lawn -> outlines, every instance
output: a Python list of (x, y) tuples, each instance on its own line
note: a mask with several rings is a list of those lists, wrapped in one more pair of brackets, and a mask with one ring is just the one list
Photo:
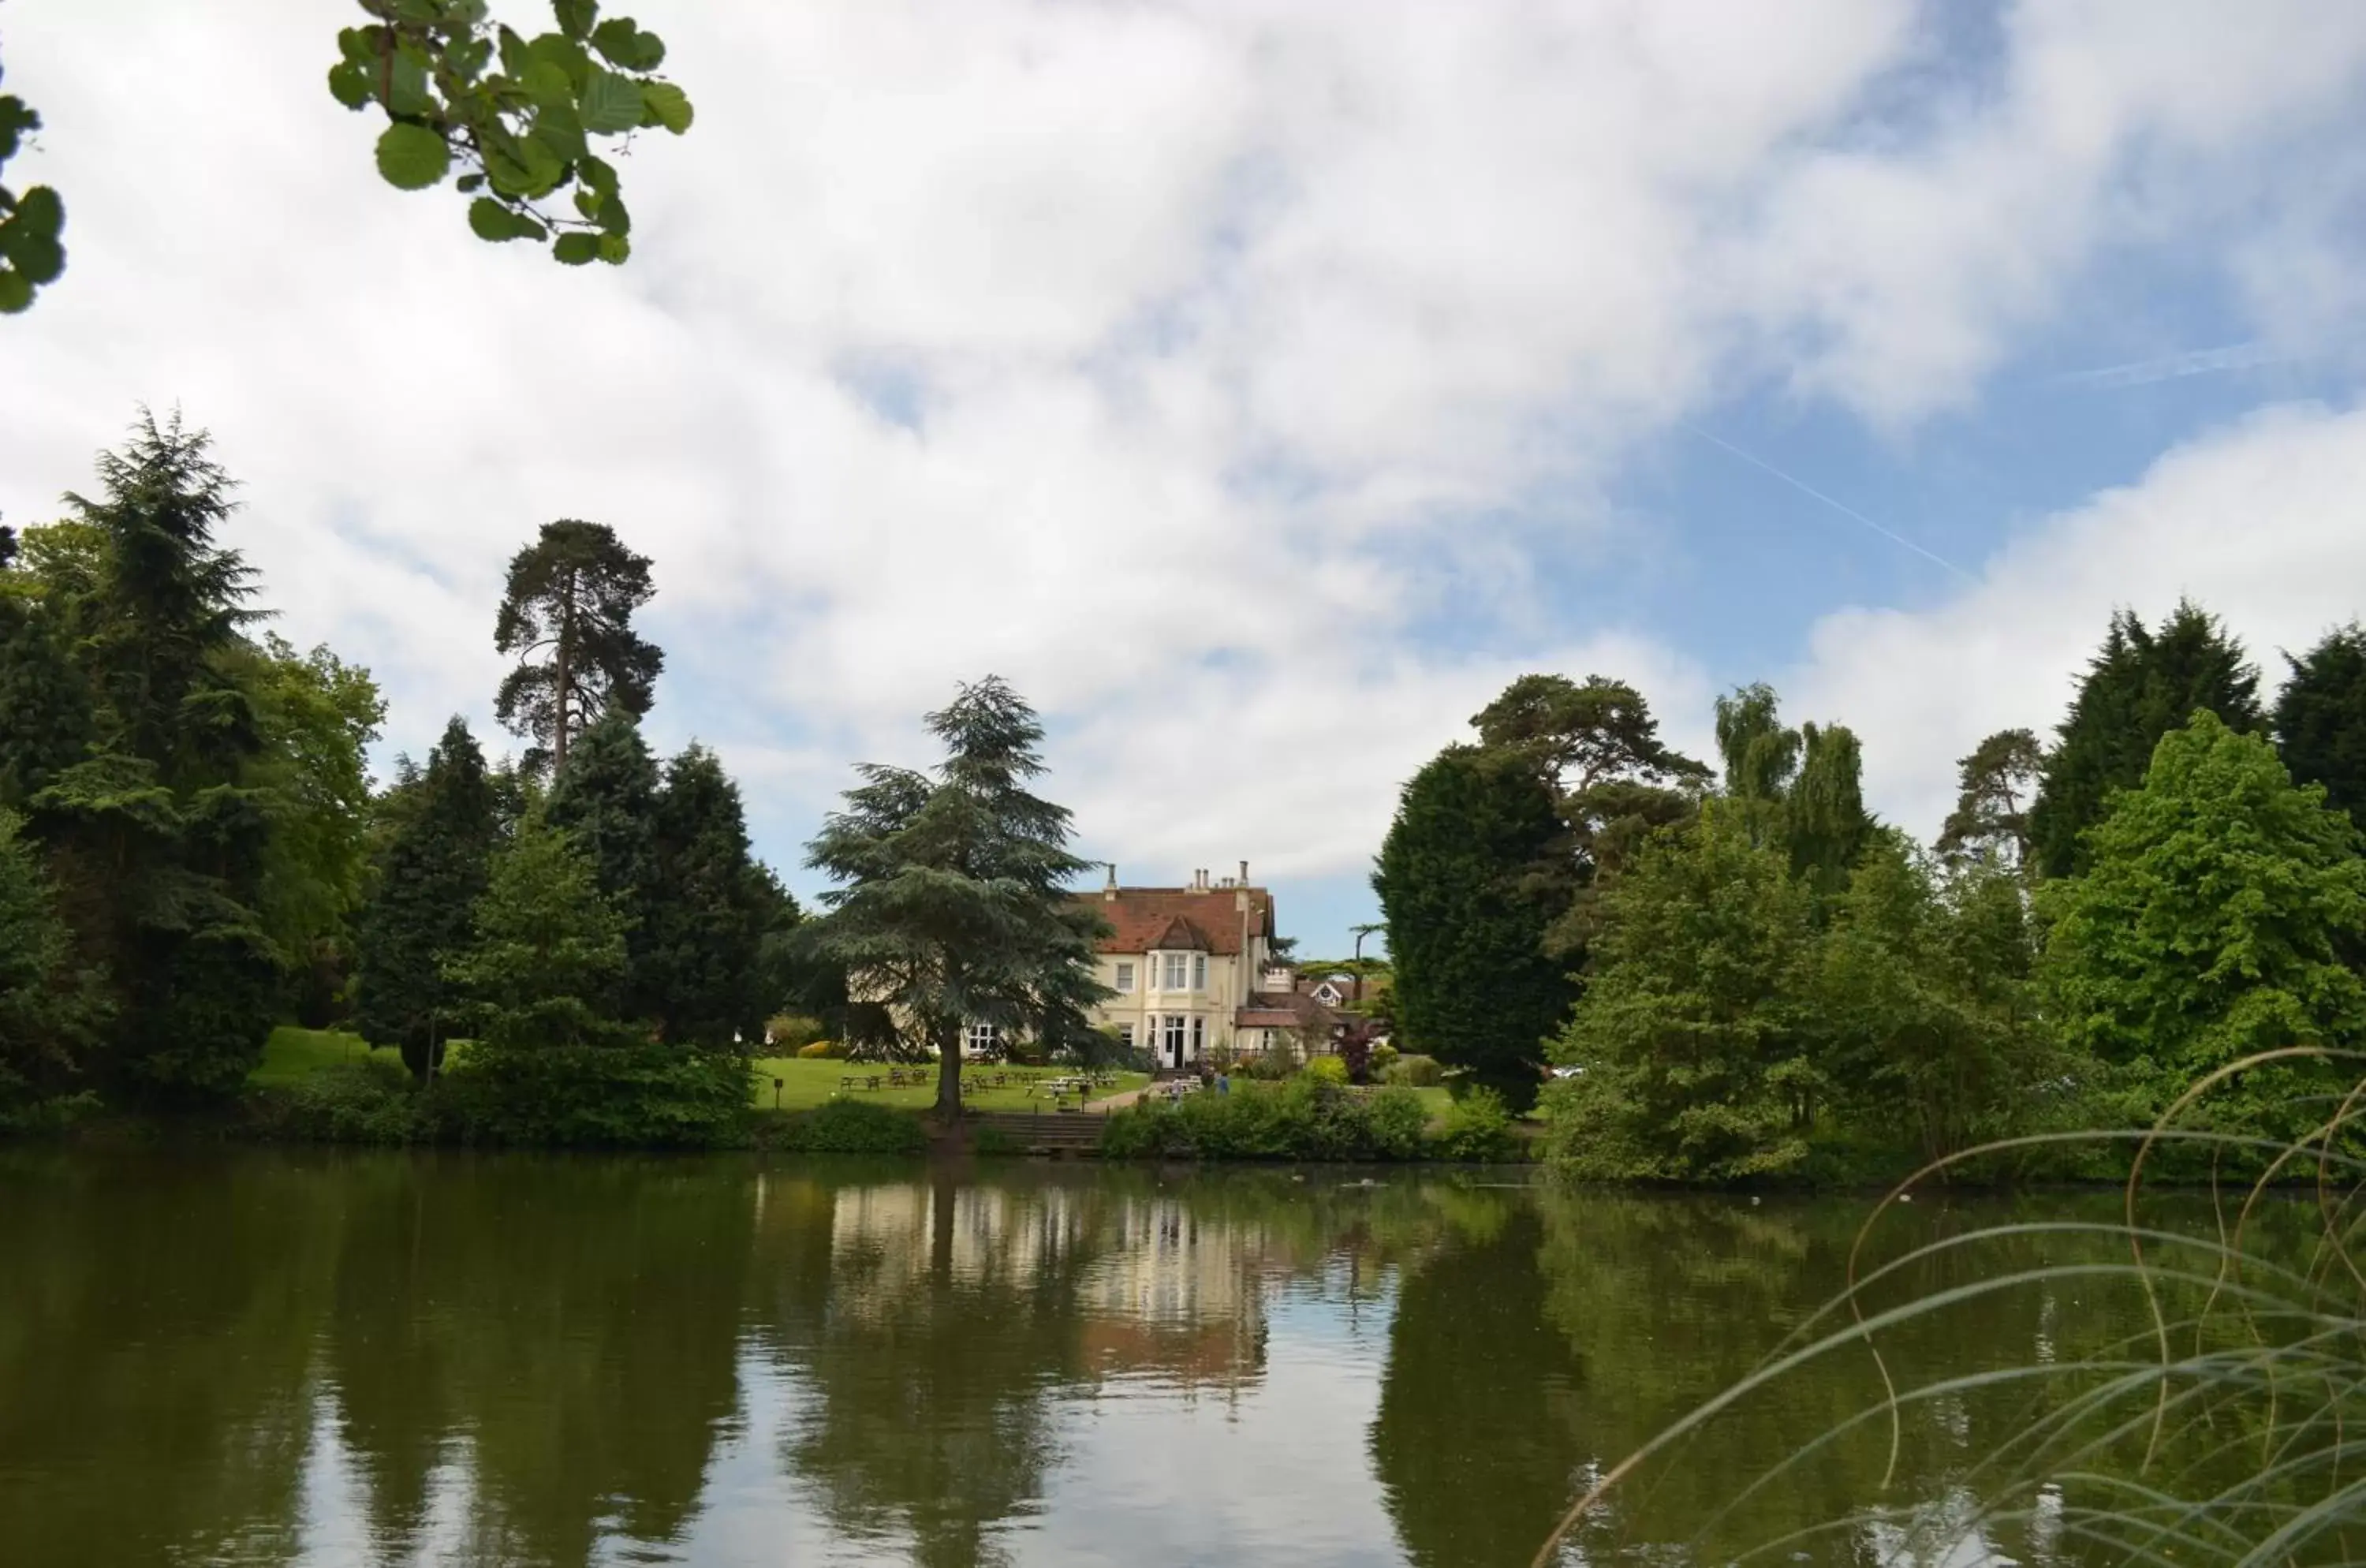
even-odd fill
[[(285, 1086), (303, 1078), (323, 1067), (345, 1062), (356, 1062), (372, 1055), (371, 1048), (359, 1036), (343, 1032), (305, 1030), (289, 1025), (276, 1028), (267, 1039), (262, 1062), (250, 1075), (249, 1083), (259, 1086)], [(399, 1054), (391, 1049), (376, 1054), (385, 1059), (399, 1060)]]
[[(934, 1104), (936, 1086), (934, 1063), (904, 1067), (906, 1076), (921, 1075), (918, 1082), (900, 1088), (886, 1087), (883, 1081), (889, 1069), (880, 1065), (790, 1058), (761, 1058), (753, 1063), (758, 1076), (757, 1104), (767, 1109), (774, 1105), (774, 1078), (782, 1080), (778, 1103), (785, 1110), (810, 1109), (837, 1097), (862, 1100), (901, 1109), (920, 1110)], [(964, 1068), (964, 1078), (1005, 1070), (1015, 1079), (1008, 1087), (986, 1089), (965, 1097), (965, 1103), (977, 1110), (1020, 1111), (1050, 1109), (1047, 1100), (1030, 1096), (1027, 1088), (1016, 1080), (1022, 1072), (1031, 1080), (1064, 1075), (1061, 1069), (998, 1069), (972, 1066)], [(1146, 1074), (1126, 1073), (1097, 1095), (1114, 1094), (1139, 1088), (1149, 1081)], [(842, 1080), (851, 1076), (867, 1077), (875, 1073), (883, 1078), (882, 1089), (843, 1089)]]

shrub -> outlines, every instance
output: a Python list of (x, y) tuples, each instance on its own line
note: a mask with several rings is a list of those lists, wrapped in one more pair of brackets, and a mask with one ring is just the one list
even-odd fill
[(833, 1100), (807, 1113), (790, 1119), (774, 1143), (775, 1147), (796, 1152), (843, 1154), (911, 1154), (925, 1151), (926, 1134), (917, 1117), (873, 1102), (851, 1100)]
[(799, 1059), (841, 1059), (844, 1055), (843, 1047), (839, 1043), (828, 1040), (815, 1040), (798, 1048), (795, 1054)]
[(766, 1042), (774, 1053), (803, 1055), (808, 1045), (824, 1041), (827, 1029), (821, 1021), (809, 1015), (783, 1012), (770, 1019), (766, 1025)]
[(1344, 1088), (1349, 1081), (1351, 1076), (1348, 1064), (1336, 1055), (1318, 1055), (1309, 1061), (1303, 1070), (1305, 1077), (1313, 1083)]
[(752, 1068), (743, 1056), (660, 1045), (492, 1048), (481, 1043), (440, 1080), (465, 1136), (498, 1144), (556, 1146), (711, 1147), (740, 1141), (752, 1111)]
[(1299, 1069), (1289, 1049), (1278, 1045), (1242, 1058), (1238, 1071), (1251, 1078), (1271, 1082), (1289, 1078)]
[(1401, 1087), (1385, 1089), (1371, 1097), (1369, 1105), (1374, 1151), (1379, 1157), (1392, 1160), (1421, 1159), (1425, 1152), (1425, 1132), (1428, 1116), (1426, 1106), (1414, 1090)]
[(265, 1100), (271, 1131), (284, 1137), (327, 1142), (393, 1145), (423, 1139), (432, 1130), (420, 1097), (414, 1091), (411, 1076), (400, 1060), (375, 1055), (361, 1060), (327, 1066), (269, 1095)]
[(1382, 1043), (1371, 1046), (1369, 1055), (1369, 1069), (1374, 1077), (1384, 1081), (1387, 1072), (1399, 1059), (1400, 1054), (1392, 1044)]
[(1520, 1147), (1504, 1100), (1495, 1090), (1480, 1085), (1456, 1099), (1448, 1110), (1435, 1146), (1441, 1158), (1470, 1162), (1506, 1161), (1516, 1157)]
[(1279, 1088), (1243, 1082), (1228, 1094), (1195, 1093), (1172, 1105), (1150, 1100), (1111, 1116), (1103, 1131), (1101, 1153), (1114, 1158), (1176, 1157), (1243, 1159), (1372, 1160), (1416, 1158), (1422, 1154), (1423, 1108), (1411, 1093), (1388, 1091), (1369, 1098), (1350, 1095), (1333, 1086), (1302, 1077)]
[(1399, 1055), (1388, 1070), (1385, 1081), (1414, 1088), (1436, 1087), (1442, 1080), (1442, 1068), (1435, 1057), (1413, 1054)]
[(972, 1145), (973, 1153), (980, 1156), (994, 1156), (1015, 1155), (1021, 1152), (1020, 1145), (1011, 1135), (999, 1127), (984, 1124), (976, 1129)]

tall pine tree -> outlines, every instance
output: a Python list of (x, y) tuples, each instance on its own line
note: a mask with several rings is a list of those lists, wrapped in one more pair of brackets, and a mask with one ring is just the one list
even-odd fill
[(2354, 622), (2332, 631), (2299, 660), (2288, 659), (2292, 672), (2275, 705), (2274, 728), (2283, 761), (2297, 783), (2324, 784), (2329, 803), (2366, 829), (2366, 630)]
[(2039, 871), (2049, 878), (2070, 875), (2086, 866), (2080, 835), (2101, 818), (2112, 793), (2139, 786), (2161, 737), (2186, 725), (2195, 710), (2209, 710), (2236, 731), (2264, 731), (2266, 725), (2258, 693), (2259, 674), (2218, 620), (2190, 601), (2181, 601), (2157, 630), (2149, 630), (2132, 611), (2116, 612), (2045, 763), (2029, 821), (2032, 846)]
[(473, 943), (473, 910), (486, 889), (501, 830), (500, 805), (480, 749), (463, 719), (455, 716), (430, 755), (426, 768), (403, 786), (391, 807), (393, 821), (377, 861), (374, 886), (359, 916), (355, 1028), (375, 1045), (398, 1044), (413, 1074), (424, 1076), (440, 1061), (441, 1044), (457, 1023), (458, 1001), (446, 984), (444, 971)]
[(608, 525), (564, 519), (545, 525), (536, 540), (513, 557), (494, 634), (498, 651), (520, 659), (497, 693), (496, 712), (502, 724), (536, 742), (528, 761), (563, 768), (575, 736), (613, 708), (636, 718), (648, 710), (663, 652), (634, 631), (631, 619), (654, 595), (649, 559), (627, 548)]
[(1382, 908), (1395, 974), (1396, 1012), (1407, 1043), (1464, 1070), (1470, 1079), (1495, 1089), (1520, 1110), (1535, 1100), (1546, 1038), (1559, 1028), (1575, 992), (1560, 964), (1547, 956), (1544, 943), (1557, 909), (1530, 886), (1531, 871), (1555, 854), (1561, 832), (1552, 791), (1518, 754), (1455, 744), (1425, 766), (1405, 786), (1371, 880)]

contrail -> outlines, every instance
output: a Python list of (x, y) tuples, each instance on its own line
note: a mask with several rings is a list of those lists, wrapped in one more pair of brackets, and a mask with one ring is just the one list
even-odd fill
[(1969, 581), (1974, 580), (1973, 574), (1946, 558), (1725, 440), (1684, 420), (1677, 423), (1690, 433), (1779, 479), (1885, 537)]
[(2299, 362), (2315, 355), (2290, 353), (2255, 340), (2209, 349), (2191, 351), (2056, 377), (2059, 384), (2105, 389), (2136, 386), (2197, 375)]

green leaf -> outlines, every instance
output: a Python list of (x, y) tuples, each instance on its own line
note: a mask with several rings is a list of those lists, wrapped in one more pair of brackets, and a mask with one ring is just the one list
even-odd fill
[(339, 30), (338, 44), (342, 56), (347, 62), (366, 66), (376, 62), (379, 56), (379, 48), (376, 36), (380, 28), (349, 28)]
[(667, 82), (652, 82), (642, 85), (642, 92), (646, 106), (655, 123), (678, 135), (686, 132), (693, 123), (693, 108), (684, 91), (679, 85)]
[(552, 148), (562, 159), (571, 160), (586, 155), (587, 148), (582, 127), (572, 105), (559, 105), (543, 108), (535, 115), (531, 132), (533, 138)]
[(555, 61), (545, 58), (535, 58), (529, 63), (519, 80), (525, 92), (537, 105), (547, 106), (563, 103), (571, 106), (575, 96), (574, 84), (565, 68)]
[(623, 233), (608, 232), (598, 236), (597, 248), (599, 258), (609, 265), (622, 265), (628, 259), (630, 253), (630, 241)]
[(580, 160), (580, 170), (581, 180), (593, 190), (603, 195), (613, 195), (618, 190), (618, 176), (613, 165), (594, 154)]
[(560, 67), (568, 75), (570, 96), (580, 91), (594, 66), (590, 55), (580, 44), (558, 33), (539, 35), (527, 45), (528, 60), (546, 61)]
[(503, 73), (513, 78), (523, 78), (534, 59), (525, 39), (505, 25), (498, 28), (497, 35)]
[(602, 199), (597, 193), (588, 188), (577, 190), (573, 197), (573, 202), (580, 215), (588, 220), (596, 218)]
[(400, 118), (430, 114), (439, 106), (428, 87), (428, 65), (425, 58), (407, 44), (394, 57), (390, 69), (384, 69), (377, 79), (378, 86), (386, 90), (386, 106), (390, 115)]
[(464, 194), (475, 192), (482, 188), (486, 183), (486, 176), (480, 173), (472, 173), (461, 176), (456, 183), (456, 188)]
[(584, 265), (600, 257), (600, 244), (597, 237), (586, 232), (571, 232), (558, 237), (553, 247), (554, 259), (569, 265)]
[(643, 122), (644, 97), (641, 86), (628, 78), (593, 65), (578, 98), (583, 130), (596, 134), (616, 134), (632, 130)]
[(470, 204), (468, 216), (471, 229), (480, 239), (495, 243), (519, 239), (543, 240), (547, 232), (542, 224), (491, 197), (479, 197)]
[(554, 189), (566, 175), (566, 162), (546, 143), (531, 136), (519, 138), (496, 129), (481, 131), (481, 150), (488, 174), (496, 191), (508, 196), (539, 197)]
[(589, 36), (592, 31), (598, 10), (597, 0), (553, 0), (553, 10), (561, 30), (572, 39), (580, 39)]
[(423, 127), (400, 122), (389, 127), (377, 142), (377, 162), (379, 172), (389, 184), (405, 190), (425, 189), (440, 182), (447, 172), (450, 160), (449, 149), (442, 137)]
[(0, 313), (13, 314), (24, 310), (31, 304), (34, 289), (30, 281), (15, 272), (0, 267)]
[(62, 201), (52, 188), (41, 185), (27, 190), (17, 201), (12, 224), (22, 225), (25, 231), (52, 239), (61, 231), (63, 221)]
[(366, 70), (347, 61), (332, 67), (328, 73), (328, 87), (332, 96), (349, 110), (359, 110), (368, 104), (373, 95), (373, 85)]
[(631, 226), (629, 212), (618, 195), (611, 194), (599, 198), (596, 213), (591, 214), (606, 233), (620, 236), (629, 233)]
[(666, 55), (666, 46), (658, 35), (644, 30), (637, 36), (632, 66), (640, 72), (650, 72), (659, 68)]
[(637, 23), (629, 17), (615, 17), (600, 23), (591, 35), (592, 45), (612, 63), (624, 68), (631, 68), (636, 55), (636, 42), (638, 31)]

